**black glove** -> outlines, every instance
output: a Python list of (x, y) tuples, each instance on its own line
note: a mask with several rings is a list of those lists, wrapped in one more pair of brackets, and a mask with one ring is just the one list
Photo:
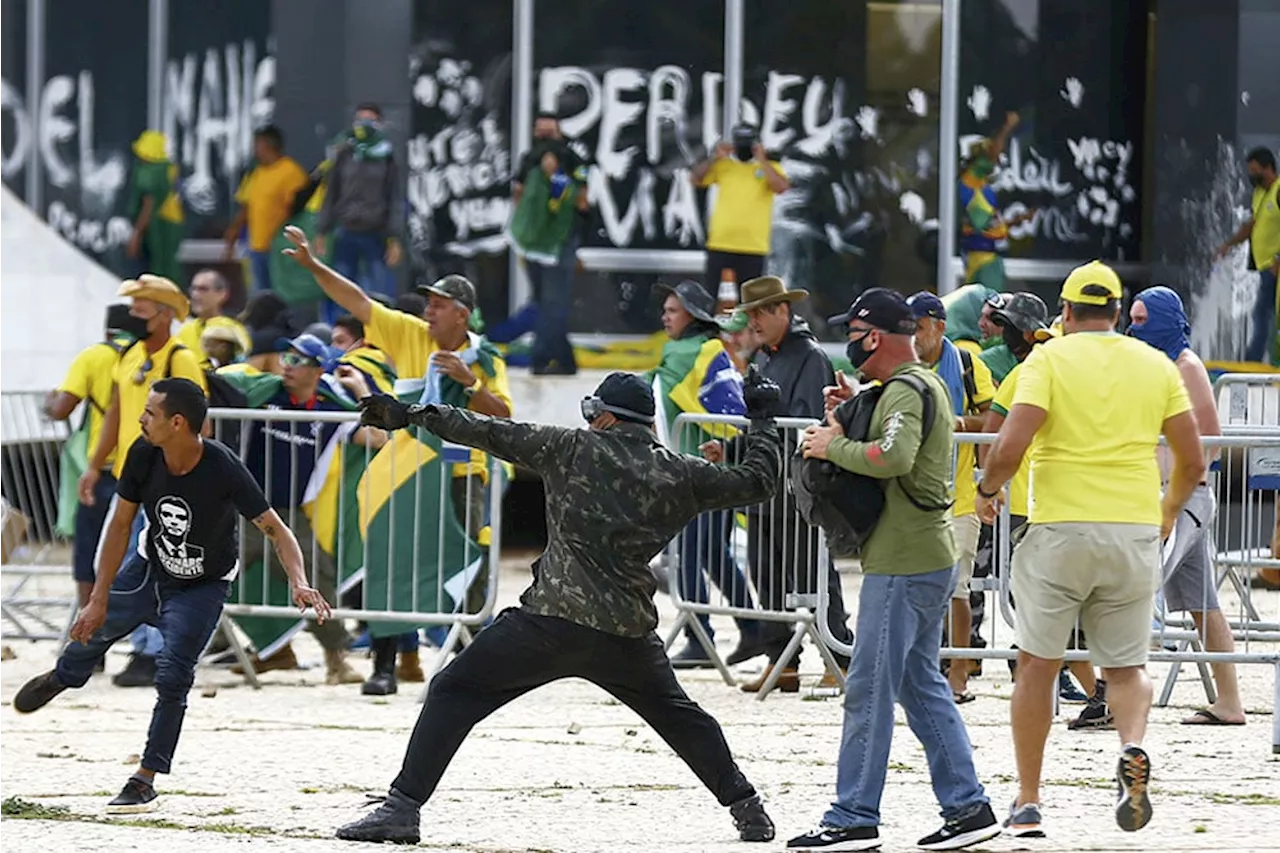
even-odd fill
[[(751, 365), (744, 384), (744, 399), (746, 406), (746, 417), (753, 422), (768, 422), (778, 415), (781, 396), (781, 389), (775, 382), (761, 374), (756, 365)], [(771, 422), (763, 425), (772, 427)]]
[(409, 426), (410, 406), (385, 393), (376, 393), (359, 400), (359, 406), (361, 413), (361, 425), (390, 430), (401, 429)]

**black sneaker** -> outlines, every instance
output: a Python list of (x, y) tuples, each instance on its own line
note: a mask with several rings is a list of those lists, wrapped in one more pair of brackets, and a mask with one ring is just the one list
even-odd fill
[(27, 714), (34, 712), (45, 705), (55, 697), (68, 688), (57, 680), (56, 672), (52, 670), (30, 679), (18, 692), (13, 699), (13, 706), (16, 712)]
[(790, 839), (787, 844), (787, 849), (801, 849), (835, 851), (867, 851), (879, 848), (881, 844), (877, 827), (838, 827), (822, 824), (811, 832)]
[(775, 837), (775, 826), (765, 811), (761, 799), (757, 794), (731, 804), (730, 811), (741, 840), (745, 842), (763, 842), (772, 841)]
[(137, 654), (132, 654), (124, 670), (112, 677), (112, 683), (118, 687), (149, 687), (154, 685), (156, 670), (156, 661), (154, 657)]
[(1001, 826), (989, 804), (985, 803), (965, 817), (950, 819), (937, 831), (920, 839), (916, 844), (921, 848), (927, 850), (955, 850), (962, 849), (998, 836), (1001, 832)]
[(1116, 808), (1116, 822), (1122, 830), (1132, 832), (1143, 828), (1152, 818), (1152, 808), (1148, 794), (1151, 765), (1149, 757), (1142, 748), (1135, 745), (1128, 745), (1123, 750), (1117, 766), (1117, 779), (1119, 790)]
[(707, 669), (714, 668), (714, 664), (700, 644), (696, 641), (690, 640), (680, 652), (670, 658), (673, 668), (680, 669)]
[(133, 814), (153, 811), (156, 807), (157, 793), (150, 783), (134, 775), (126, 782), (120, 794), (108, 803), (105, 810), (107, 814)]
[(1088, 702), (1077, 717), (1068, 723), (1068, 729), (1073, 731), (1088, 730), (1108, 730), (1114, 728), (1113, 717), (1105, 700), (1099, 700), (1096, 696), (1090, 698)]
[(343, 840), (375, 842), (388, 842), (402, 844), (418, 844), (420, 840), (420, 806), (392, 787), (387, 796), (375, 810), (359, 820), (341, 827), (336, 832), (336, 837)]

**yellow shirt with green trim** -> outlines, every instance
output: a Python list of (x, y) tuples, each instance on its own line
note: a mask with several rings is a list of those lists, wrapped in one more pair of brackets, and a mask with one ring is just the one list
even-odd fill
[(158, 351), (148, 354), (144, 342), (138, 342), (127, 349), (116, 364), (113, 379), (119, 398), (119, 421), (113, 473), (117, 478), (121, 475), (128, 450), (141, 435), (140, 417), (144, 409), (151, 385), (164, 378), (183, 378), (193, 381), (207, 394), (208, 390), (206, 378), (196, 353), (179, 342), (177, 338), (171, 337)]
[[(1009, 499), (1009, 508), (1012, 515), (1026, 517), (1028, 512), (1028, 505), (1030, 489), (1030, 456), (1028, 452), (1024, 457), (1017, 471), (1010, 482)], [(1017, 384), (1017, 378), (1021, 368), (1021, 363), (1012, 369), (998, 387), (990, 409), (1006, 418), (1013, 405)]]
[[(115, 367), (120, 358), (120, 351), (110, 343), (99, 342), (83, 350), (75, 357), (57, 390), (78, 397), (87, 408), (86, 415), (88, 426), (88, 452), (91, 457), (98, 445), (105, 413), (110, 404)], [(105, 461), (105, 468), (112, 468), (116, 454), (112, 452)]]
[(1269, 266), (1274, 258), (1280, 254), (1280, 178), (1266, 188), (1258, 187), (1253, 192), (1251, 204), (1253, 224), (1250, 240), (1250, 246), (1255, 266), (1259, 269)]
[[(701, 187), (718, 186), (718, 193), (714, 208), (709, 219), (706, 250), (753, 255), (767, 255), (770, 247), (773, 202), (775, 194), (768, 185), (763, 166), (754, 160), (744, 162), (732, 157), (723, 157), (714, 161), (699, 183)], [(783, 178), (786, 174), (778, 161), (768, 162)]]
[[(970, 443), (958, 444), (955, 451), (955, 501), (952, 512), (955, 518), (974, 513), (976, 509), (977, 484), (976, 479), (976, 445)], [(973, 366), (973, 374), (975, 395), (973, 399), (966, 400), (966, 412), (972, 412), (980, 406), (992, 402), (996, 390), (991, 371), (981, 359), (976, 357), (971, 359)], [(938, 365), (934, 364), (931, 369), (936, 375)], [(953, 411), (948, 403), (948, 412)]]

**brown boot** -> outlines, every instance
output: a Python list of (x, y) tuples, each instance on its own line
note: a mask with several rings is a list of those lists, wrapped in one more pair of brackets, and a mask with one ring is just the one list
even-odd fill
[(827, 669), (817, 684), (815, 689), (821, 691), (830, 691), (838, 693), (844, 686), (846, 676), (844, 672), (834, 673)]
[[(794, 668), (784, 668), (776, 682), (775, 689), (785, 693), (795, 693), (799, 691), (800, 683), (798, 670)], [(770, 664), (756, 680), (742, 684), (740, 688), (743, 692), (752, 693), (759, 692), (770, 675), (774, 665)]]
[[(256, 655), (250, 660), (256, 674), (277, 670), (289, 670), (298, 668), (298, 662), (290, 643), (285, 645), (265, 660)], [(243, 668), (238, 664), (231, 667), (231, 672), (238, 675), (243, 674)]]
[(418, 649), (400, 652), (397, 669), (397, 681), (409, 683), (424, 683), (425, 675), (421, 666)]
[(325, 649), (326, 685), (333, 685), (361, 683), (365, 680), (350, 666), (346, 659), (346, 653), (339, 649)]

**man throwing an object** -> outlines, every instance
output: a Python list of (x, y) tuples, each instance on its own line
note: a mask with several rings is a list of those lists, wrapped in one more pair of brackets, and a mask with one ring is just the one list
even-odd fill
[(718, 723), (683, 693), (655, 629), (658, 622), (649, 560), (693, 519), (704, 512), (758, 503), (773, 496), (780, 472), (780, 439), (771, 419), (780, 396), (777, 385), (752, 373), (743, 393), (750, 425), (742, 464), (726, 468), (664, 448), (653, 434), (655, 405), (652, 390), (638, 376), (613, 372), (581, 406), (589, 430), (518, 423), (439, 404), (407, 406), (384, 394), (362, 400), (363, 424), (389, 430), (420, 426), (451, 442), (472, 446), (538, 473), (546, 490), (548, 546), (533, 566), (533, 584), (523, 593), (520, 608), (507, 609), (432, 681), (400, 771), (382, 807), (336, 832), (340, 839), (418, 843), (420, 807), (429, 799), (453, 756), (472, 727), (510, 701), (538, 687), (569, 676), (591, 681), (637, 712), (670, 745), (730, 812), (743, 841), (771, 841), (776, 831), (755, 790), (735, 764)]
[[(302, 555), (294, 535), (271, 508), (254, 479), (237, 457), (219, 442), (200, 438), (208, 404), (201, 388), (190, 380), (175, 378), (153, 384), (141, 417), (142, 437), (129, 449), (98, 556), (97, 575), (88, 604), (79, 613), (55, 669), (33, 678), (14, 696), (14, 710), (24, 714), (40, 709), (65, 689), (83, 687), (111, 645), (144, 623), (158, 626), (165, 644), (158, 658), (155, 684), (158, 695), (140, 767), (106, 808), (109, 814), (147, 812), (155, 808), (154, 774), (170, 772), (197, 660), (217, 625), (238, 564), (237, 512), (249, 519), (272, 541), (289, 578), (294, 603), (302, 609), (314, 608), (321, 622), (329, 616), (329, 603), (306, 582)], [(146, 560), (130, 560), (118, 575), (139, 505), (146, 514)]]

